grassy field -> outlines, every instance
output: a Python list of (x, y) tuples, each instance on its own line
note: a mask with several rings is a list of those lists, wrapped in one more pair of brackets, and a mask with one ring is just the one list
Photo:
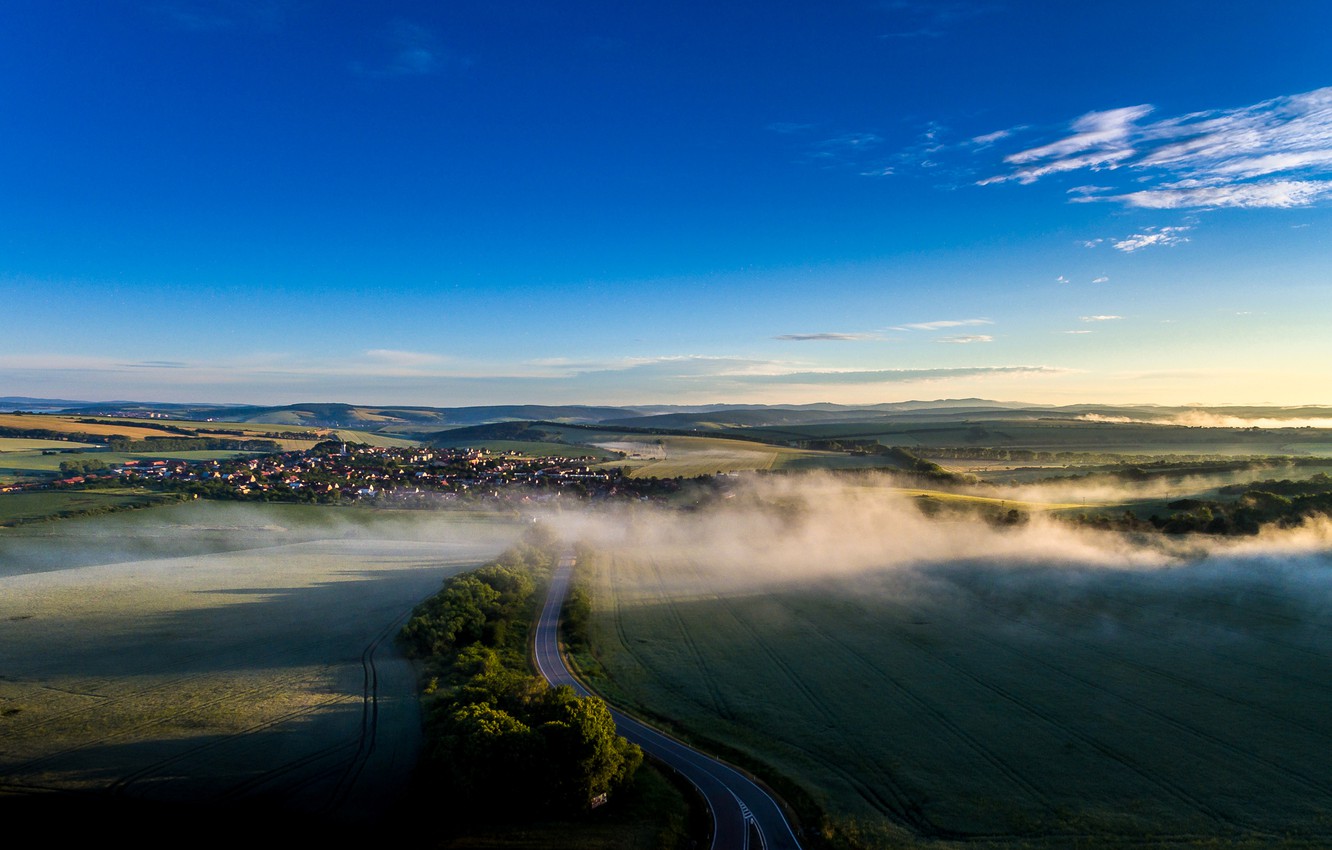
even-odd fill
[[(251, 806), (354, 824), (382, 815), (407, 783), (419, 734), (415, 669), (396, 652), (391, 638), (405, 614), (446, 576), (492, 558), (521, 532), (512, 522), (465, 514), (344, 511), (292, 506), (257, 507), (196, 503), (0, 532), (0, 792), (96, 792), (96, 799), (206, 804), (209, 819), (253, 814)], [(365, 719), (374, 717), (375, 738), (366, 739)], [(75, 810), (80, 797), (64, 797)]]
[(140, 507), (177, 501), (176, 496), (155, 493), (140, 489), (116, 487), (98, 491), (80, 490), (49, 490), (0, 494), (0, 526), (56, 516), (95, 513), (132, 507)]
[(996, 447), (1042, 451), (1075, 451), (1147, 454), (1304, 455), (1332, 457), (1332, 429), (1294, 428), (1270, 429), (1225, 428), (1201, 428), (1152, 424), (1091, 422), (1070, 419), (1026, 421), (949, 421), (932, 424), (906, 423), (887, 425), (848, 423), (772, 428), (764, 427), (735, 431), (736, 436), (750, 435), (782, 440), (803, 439), (851, 439), (876, 440), (884, 444), (913, 447)]
[(609, 695), (678, 721), (678, 728), (758, 760), (808, 791), (830, 817), (840, 841), (852, 846), (1084, 847), (1157, 846), (1326, 846), (1332, 839), (1332, 733), (1324, 710), (1332, 699), (1332, 563), (1325, 552), (1305, 560), (1221, 557), (1150, 570), (1048, 564), (944, 561), (745, 589), (698, 553), (676, 556), (658, 546), (650, 550), (622, 548), (583, 566), (595, 591), (594, 644), (607, 678), (593, 680)]
[(625, 468), (631, 478), (651, 478), (692, 477), (742, 471), (882, 468), (885, 462), (882, 458), (854, 457), (842, 453), (813, 451), (727, 438), (700, 437), (667, 435), (663, 436), (624, 435), (617, 439), (598, 441), (595, 446), (609, 451), (625, 453), (626, 457), (605, 462), (603, 466)]
[(95, 444), (55, 440), (0, 437), (0, 454), (5, 454), (17, 452), (24, 453), (39, 452), (43, 450), (62, 451), (72, 449), (93, 448)]
[[(193, 432), (202, 437), (219, 436), (241, 439), (268, 439), (274, 433), (308, 434), (308, 439), (278, 439), (285, 450), (307, 448), (334, 433), (344, 440), (378, 446), (403, 447), (417, 445), (416, 441), (354, 429), (327, 429), (297, 424), (273, 423), (241, 423), (193, 420), (146, 420), (130, 418), (19, 414), (0, 414), (0, 427), (44, 430), (68, 433), (84, 433), (102, 436), (118, 435), (133, 439), (145, 439), (190, 436), (162, 429), (169, 428)], [(58, 448), (74, 448), (77, 444), (53, 441)], [(219, 431), (240, 433), (217, 434)], [(0, 451), (4, 451), (4, 445), (0, 442)]]
[(53, 415), (11, 414), (0, 413), (0, 427), (23, 429), (41, 429), (51, 431), (70, 433), (84, 433), (101, 436), (120, 435), (134, 439), (156, 438), (169, 435), (157, 428), (148, 427), (135, 420), (115, 420), (79, 421), (85, 418)]

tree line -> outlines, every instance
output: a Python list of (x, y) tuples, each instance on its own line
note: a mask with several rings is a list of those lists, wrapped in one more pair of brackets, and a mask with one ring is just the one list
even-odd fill
[(472, 817), (490, 816), (501, 810), (508, 816), (578, 813), (592, 808), (594, 799), (627, 786), (643, 759), (642, 750), (617, 734), (608, 706), (598, 697), (580, 697), (568, 686), (551, 688), (543, 679), (532, 675), (527, 652), (529, 633), (557, 551), (554, 540), (538, 529), (526, 540), (483, 568), (446, 580), (442, 590), (416, 608), (399, 636), (408, 653), (425, 661), (428, 680), (425, 699), (427, 745), (419, 776), (424, 787), (457, 803), (457, 811)]

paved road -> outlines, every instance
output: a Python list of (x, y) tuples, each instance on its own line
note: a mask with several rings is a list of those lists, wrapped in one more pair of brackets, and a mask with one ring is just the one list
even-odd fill
[[(645, 752), (681, 773), (699, 789), (711, 810), (714, 824), (712, 850), (742, 850), (748, 848), (771, 850), (799, 850), (800, 845), (781, 809), (767, 792), (737, 770), (705, 755), (612, 708), (612, 712), (620, 734), (642, 747)], [(569, 685), (582, 695), (591, 693), (569, 673), (559, 649), (558, 628), (560, 610), (568, 590), (575, 559), (565, 556), (557, 569), (541, 614), (535, 637), (535, 655), (540, 673), (554, 685)]]

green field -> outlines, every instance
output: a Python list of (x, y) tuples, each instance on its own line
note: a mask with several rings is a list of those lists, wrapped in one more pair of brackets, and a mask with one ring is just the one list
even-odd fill
[(605, 462), (604, 467), (625, 469), (630, 478), (654, 478), (691, 477), (744, 471), (883, 468), (886, 462), (883, 458), (858, 457), (836, 452), (812, 451), (735, 439), (668, 435), (617, 435), (613, 438), (597, 440), (593, 445), (608, 451), (624, 453), (626, 457)]
[(763, 763), (812, 795), (849, 846), (1094, 847), (1143, 846), (1326, 846), (1332, 839), (1332, 729), (1325, 716), (1332, 697), (1332, 562), (1323, 554), (1302, 563), (1216, 558), (1166, 569), (1122, 570), (1063, 564), (939, 562), (746, 588), (700, 553), (676, 556), (655, 546), (655, 552), (621, 548), (582, 565), (595, 592), (594, 645), (607, 678), (593, 679), (608, 695), (677, 721), (679, 730)]
[(1332, 429), (1296, 428), (1264, 429), (1236, 428), (1205, 428), (1135, 423), (1115, 423), (1060, 419), (1021, 421), (964, 419), (934, 423), (906, 422), (893, 424), (843, 423), (796, 426), (783, 428), (761, 427), (731, 431), (735, 436), (788, 441), (816, 439), (875, 440), (883, 444), (913, 447), (995, 447), (1041, 451), (1073, 451), (1145, 454), (1293, 455), (1332, 457)]
[[(196, 823), (266, 827), (274, 812), (312, 825), (375, 823), (402, 798), (420, 739), (417, 668), (396, 650), (392, 639), (406, 614), (445, 577), (475, 567), (504, 549), (523, 529), (487, 514), (335, 510), (296, 506), (255, 506), (195, 502), (164, 508), (0, 530), (0, 742), (0, 794), (42, 793), (42, 803), (62, 799), (73, 818), (60, 829), (79, 827), (107, 801), (194, 803)], [(18, 805), (5, 810), (28, 823)]]
[(63, 451), (73, 449), (93, 448), (95, 444), (56, 440), (0, 437), (0, 454), (5, 454), (13, 452), (38, 452), (45, 450)]
[(178, 501), (175, 495), (165, 495), (127, 487), (94, 491), (86, 490), (46, 490), (27, 492), (0, 494), (0, 526), (50, 517), (97, 513)]

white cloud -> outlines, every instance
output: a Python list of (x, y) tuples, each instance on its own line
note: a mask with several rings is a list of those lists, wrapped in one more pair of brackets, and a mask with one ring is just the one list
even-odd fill
[(1143, 232), (1134, 234), (1114, 242), (1113, 247), (1119, 251), (1130, 253), (1151, 246), (1171, 246), (1188, 242), (1191, 240), (1182, 234), (1190, 230), (1191, 226), (1174, 226), (1170, 227), (1152, 227), (1144, 228)]
[(1053, 174), (1080, 171), (1130, 171), (1143, 188), (1127, 192), (1128, 186), (1080, 186), (1070, 191), (1075, 202), (1110, 201), (1148, 209), (1281, 208), (1310, 206), (1332, 195), (1332, 86), (1305, 93), (1274, 98), (1240, 108), (1206, 110), (1147, 122), (1152, 107), (1145, 104), (1088, 113), (1072, 122), (1066, 135), (1004, 156), (1005, 170), (977, 182), (981, 185), (1009, 182), (1031, 183)]
[(1122, 319), (1124, 317), (1117, 315), (1090, 315), (1088, 316), (1081, 316), (1080, 320), (1084, 322), (1100, 322), (1118, 320)]
[(1086, 329), (1082, 329), (1078, 330), (1067, 330), (1060, 332), (1064, 334), (1079, 335), (1090, 334), (1094, 332)]
[(1005, 157), (1005, 162), (1016, 164), (1032, 162), (1043, 159), (1057, 159), (1088, 150), (1125, 148), (1135, 122), (1152, 111), (1151, 105), (1140, 105), (1089, 113), (1075, 120), (1070, 127), (1075, 131), (1073, 135), (1045, 145), (1023, 151)]
[(895, 369), (852, 371), (809, 371), (750, 376), (744, 379), (746, 383), (802, 384), (841, 384), (896, 383), (1017, 374), (1063, 374), (1069, 370), (1044, 366), (999, 366), (995, 367), (964, 367), (917, 369)]
[(1107, 276), (1101, 276), (1093, 279), (1092, 282), (1094, 284), (1099, 284), (1108, 282), (1111, 279)]
[(784, 334), (773, 337), (782, 341), (856, 341), (876, 339), (876, 335), (864, 333), (806, 333)]
[(1001, 140), (1012, 136), (1015, 130), (1011, 129), (1005, 129), (974, 137), (971, 140), (973, 144), (984, 146), (991, 145)]
[(1189, 187), (1178, 184), (1170, 186), (1117, 195), (1074, 199), (1078, 202), (1097, 200), (1118, 201), (1134, 207), (1152, 209), (1278, 208), (1306, 207), (1332, 194), (1332, 180), (1307, 180), (1303, 181), (1272, 181), (1226, 185)]
[(948, 328), (969, 326), (988, 325), (994, 324), (991, 320), (984, 318), (976, 318), (961, 320), (943, 320), (930, 322), (912, 323), (893, 327), (892, 330), (909, 330), (932, 331)]
[(435, 354), (395, 350), (385, 349), (372, 349), (365, 352), (366, 357), (372, 361), (389, 366), (407, 368), (437, 366), (443, 362), (444, 358)]
[(1063, 275), (1059, 275), (1055, 281), (1062, 284), (1066, 284), (1070, 282), (1068, 278)]
[(940, 343), (957, 344), (986, 343), (993, 341), (993, 335), (975, 334), (973, 335), (961, 335), (938, 338), (934, 341)]

